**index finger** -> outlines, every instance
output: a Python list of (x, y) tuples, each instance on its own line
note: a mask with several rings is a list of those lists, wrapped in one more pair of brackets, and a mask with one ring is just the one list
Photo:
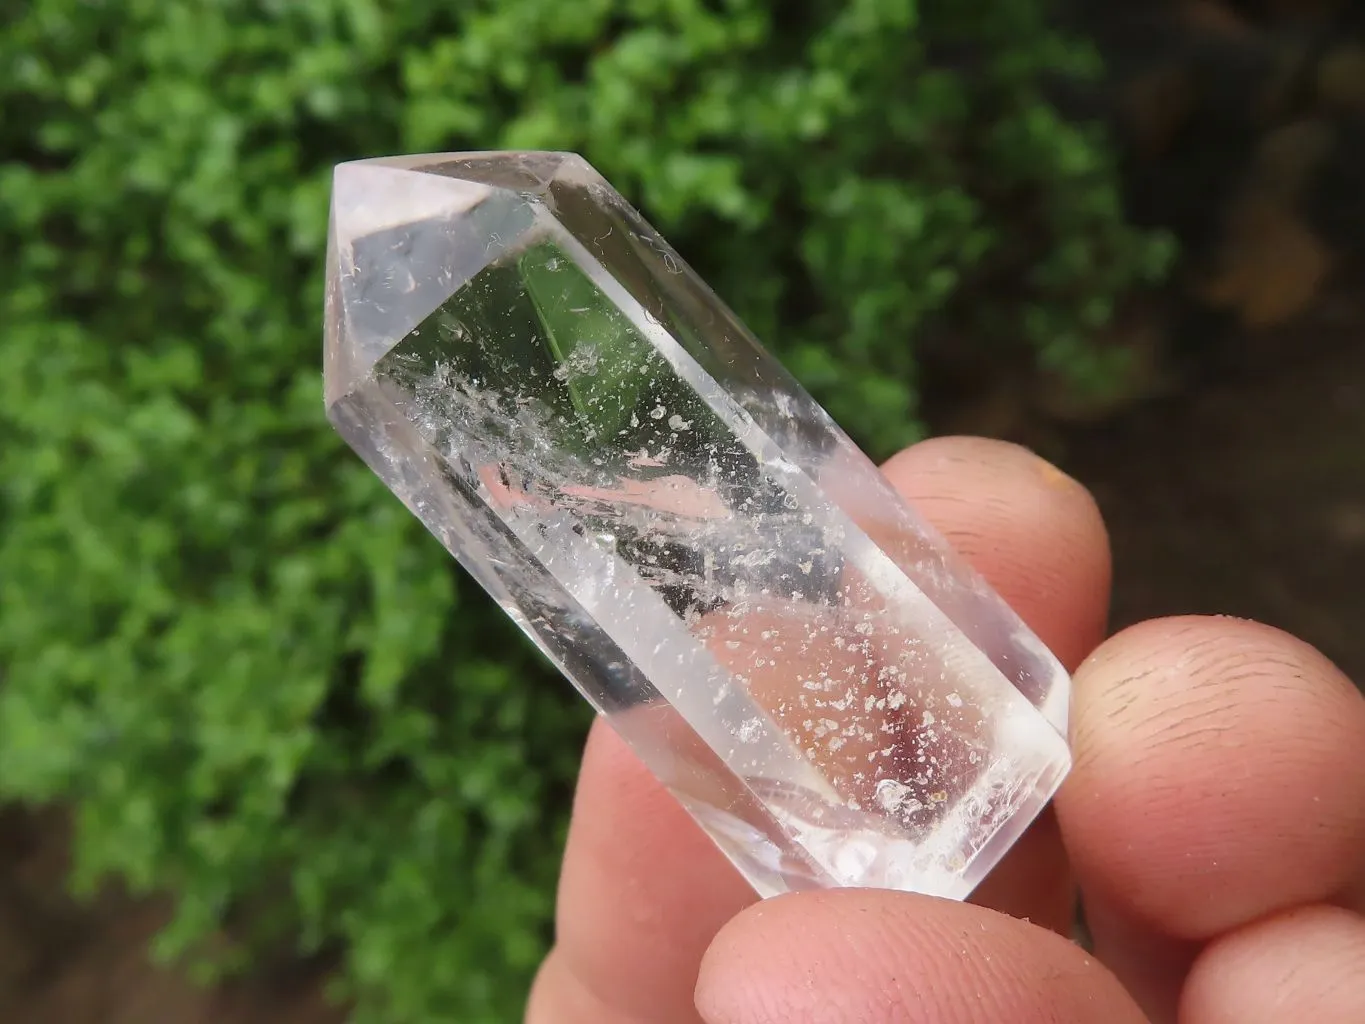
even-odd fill
[[(601, 722), (596, 724), (586, 749), (560, 888), (556, 947), (538, 979), (527, 1018), (531, 1023), (696, 1022), (692, 996), (702, 955), (719, 928), (756, 897), (672, 797)], [(916, 445), (886, 465), (886, 476), (956, 547), (1064, 660), (1075, 664), (1102, 636), (1107, 610), (1109, 559), (1104, 529), (1092, 500), (1083, 488), (1026, 450), (1002, 443), (965, 438), (944, 438)]]

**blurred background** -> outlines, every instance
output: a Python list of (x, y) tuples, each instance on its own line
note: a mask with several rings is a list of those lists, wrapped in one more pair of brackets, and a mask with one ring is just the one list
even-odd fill
[(875, 456), (932, 432), (974, 432), (1026, 442), (1094, 489), (1112, 525), (1117, 577), (1115, 627), (1149, 615), (1227, 611), (1295, 630), (1365, 680), (1365, 112), (1365, 4), (1352, 0), (51, 0), (0, 9), (0, 1020), (22, 1022), (475, 1024), (517, 1020), (528, 980), (547, 943), (559, 846), (588, 710), (325, 425), (320, 385), (322, 269), (331, 165), (360, 156), (461, 149), (550, 148), (581, 151), (637, 205)]

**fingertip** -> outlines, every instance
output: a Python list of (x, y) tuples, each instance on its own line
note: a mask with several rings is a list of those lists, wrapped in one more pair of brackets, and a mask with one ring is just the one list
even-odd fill
[(1072, 668), (1101, 640), (1107, 623), (1111, 565), (1108, 535), (1098, 505), (1085, 487), (1031, 451), (1016, 444), (973, 437), (950, 436), (931, 439), (904, 450), (886, 463), (882, 470), (896, 488), (1004, 598), (1067, 666)]
[(1365, 776), (1357, 770), (1359, 750), (1365, 745), (1365, 702), (1334, 665), (1310, 646), (1272, 627), (1237, 619), (1186, 617), (1145, 622), (1108, 640), (1078, 669), (1074, 680), (1073, 739), (1075, 766), (1056, 803), (1080, 883), (1118, 909), (1179, 939), (1201, 939), (1294, 904), (1328, 898), (1348, 885), (1365, 853)]
[(747, 910), (724, 927), (704, 957), (696, 991), (696, 1006), (707, 1024), (875, 1024), (926, 1019), (941, 1024), (984, 1024), (1007, 1020), (1015, 1024), (1062, 1020), (1142, 1021), (1141, 1014), (1112, 976), (1099, 963), (1057, 935), (977, 906), (909, 894), (860, 889), (781, 896)]
[(590, 733), (583, 760), (558, 895), (555, 971), (562, 977), (555, 992), (567, 992), (564, 1005), (577, 1005), (585, 991), (618, 1016), (599, 1015), (600, 1020), (638, 1020), (650, 1014), (662, 1020), (691, 1020), (691, 992), (701, 954), (722, 924), (757, 896), (685, 810), (604, 719), (598, 719)]
[[(1269, 668), (1280, 662), (1298, 677), (1307, 674), (1311, 687), (1324, 687), (1334, 698), (1344, 698), (1347, 704), (1358, 704), (1359, 690), (1327, 657), (1307, 642), (1279, 628), (1250, 619), (1227, 615), (1184, 615), (1145, 620), (1119, 631), (1090, 653), (1076, 671), (1079, 693), (1097, 706), (1151, 672), (1167, 674), (1172, 666), (1190, 675), (1196, 687), (1208, 681), (1214, 670), (1237, 669), (1240, 662), (1266, 661)], [(1172, 654), (1178, 652), (1180, 666), (1168, 665)]]
[(1346, 910), (1313, 905), (1260, 921), (1214, 941), (1196, 960), (1187, 979), (1180, 1002), (1179, 1019), (1185, 1024), (1276, 1024), (1283, 1021), (1311, 1021), (1315, 1024), (1358, 1024), (1365, 1019), (1365, 919)]

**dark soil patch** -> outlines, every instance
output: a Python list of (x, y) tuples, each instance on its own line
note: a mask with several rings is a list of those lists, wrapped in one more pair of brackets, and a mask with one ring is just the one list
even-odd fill
[(1119, 627), (1147, 617), (1184, 613), (1221, 613), (1255, 618), (1296, 633), (1320, 648), (1357, 681), (1365, 683), (1365, 462), (1365, 316), (1350, 307), (1321, 310), (1301, 325), (1246, 341), (1241, 357), (1189, 396), (1140, 408), (1104, 426), (1072, 428), (1050, 442), (1052, 456), (1093, 489), (1110, 525), (1116, 572), (1114, 622)]
[(12, 809), (0, 813), (0, 1021), (11, 1024), (339, 1024), (345, 1015), (325, 1003), (320, 973), (295, 968), (210, 990), (200, 989), (180, 973), (153, 965), (148, 958), (148, 945), (165, 920), (165, 909), (158, 902), (133, 899), (111, 890), (89, 905), (81, 905), (64, 895), (62, 881), (67, 865), (67, 829), (60, 813), (31, 814)]

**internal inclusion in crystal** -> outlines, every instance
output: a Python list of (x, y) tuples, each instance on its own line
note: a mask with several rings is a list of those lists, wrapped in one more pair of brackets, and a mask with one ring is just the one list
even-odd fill
[(762, 895), (817, 886), (868, 885), (964, 897), (1049, 799), (1067, 769), (1065, 673), (1010, 612), (890, 490), (878, 472), (653, 231), (579, 158), (552, 154), (497, 154), (341, 165), (334, 192), (328, 308), (328, 412), (341, 434), (619, 731)]

